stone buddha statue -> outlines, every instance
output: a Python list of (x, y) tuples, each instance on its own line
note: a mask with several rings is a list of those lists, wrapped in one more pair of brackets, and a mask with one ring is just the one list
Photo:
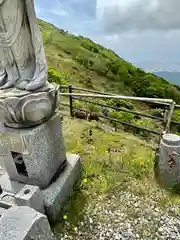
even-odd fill
[(15, 128), (20, 128), (34, 126), (42, 123), (52, 116), (54, 113), (58, 103), (58, 92), (57, 87), (47, 82), (48, 75), (48, 71), (40, 30), (37, 21), (33, 0), (0, 0), (0, 122), (7, 126)]
[(47, 76), (47, 66), (43, 47), (42, 43), (41, 36), (35, 13), (33, 0), (0, 0), (0, 85), (1, 89), (6, 89), (11, 87), (15, 87), (19, 89), (34, 90), (39, 88), (46, 84)]

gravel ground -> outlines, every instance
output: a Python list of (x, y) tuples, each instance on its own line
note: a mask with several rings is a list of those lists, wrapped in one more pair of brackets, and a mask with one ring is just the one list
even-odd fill
[(180, 239), (180, 221), (179, 206), (174, 206), (163, 210), (158, 207), (156, 202), (152, 200), (146, 199), (142, 196), (136, 196), (130, 193), (125, 192), (121, 192), (119, 196), (112, 196), (111, 199), (103, 199), (99, 198), (99, 202), (95, 204), (91, 203), (86, 208), (84, 219), (82, 222), (79, 222), (79, 226), (75, 227), (73, 232), (69, 231), (70, 225), (67, 220), (62, 234), (56, 235), (59, 239), (63, 240), (67, 239), (82, 240), (111, 240), (139, 240), (137, 239), (145, 240), (150, 239), (155, 240), (162, 239), (167, 240), (171, 240)]

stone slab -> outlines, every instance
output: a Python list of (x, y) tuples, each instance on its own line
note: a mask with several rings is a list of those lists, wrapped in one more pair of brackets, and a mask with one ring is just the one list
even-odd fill
[(68, 155), (67, 156), (67, 166), (64, 171), (60, 174), (56, 181), (51, 184), (48, 188), (42, 191), (44, 196), (44, 205), (46, 213), (50, 221), (52, 222), (56, 221), (65, 203), (69, 198), (73, 191), (73, 187), (78, 180), (79, 180), (81, 173), (81, 168), (80, 155), (70, 154)]
[[(42, 188), (46, 188), (50, 182), (57, 170), (62, 164), (66, 158), (66, 153), (62, 131), (62, 124), (60, 115), (57, 113), (48, 121), (38, 126), (33, 128), (21, 129), (13, 129), (1, 126), (0, 131), (0, 164), (4, 166), (11, 180), (38, 186)], [(17, 162), (22, 162), (23, 159), (25, 167), (26, 173), (18, 171)], [(14, 157), (12, 154), (13, 151)]]
[(26, 240), (30, 239), (35, 240), (55, 240), (55, 237), (54, 237), (49, 225), (47, 217), (31, 208), (24, 206), (22, 207), (13, 207), (9, 209), (4, 213), (0, 219), (0, 240)]

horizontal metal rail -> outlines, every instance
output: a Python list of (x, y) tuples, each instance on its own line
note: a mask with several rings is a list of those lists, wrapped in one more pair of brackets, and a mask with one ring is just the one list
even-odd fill
[[(62, 104), (62, 105), (70, 107), (70, 114), (72, 117), (73, 113), (73, 109), (77, 109), (81, 111), (87, 112), (91, 112), (90, 111), (78, 108), (78, 107), (73, 106), (73, 100), (77, 100), (81, 102), (84, 102), (97, 105), (106, 108), (112, 109), (118, 111), (127, 112), (133, 114), (137, 116), (140, 116), (148, 118), (155, 120), (164, 122), (165, 126), (164, 131), (168, 132), (171, 124), (180, 126), (180, 122), (172, 121), (172, 115), (174, 111), (175, 108), (180, 108), (180, 105), (175, 105), (175, 103), (172, 99), (150, 98), (139, 97), (129, 96), (119, 95), (110, 93), (106, 93), (94, 90), (81, 88), (82, 87), (64, 86), (59, 86), (59, 90), (64, 88), (69, 89), (69, 92), (65, 93), (60, 91), (58, 95), (63, 96), (69, 97), (70, 103), (70, 105), (64, 104)], [(103, 104), (96, 102), (90, 101), (83, 98), (112, 99), (119, 99), (137, 101), (166, 106), (169, 108), (168, 115), (164, 114), (167, 116), (161, 117), (155, 116), (145, 113), (143, 113), (136, 111), (120, 107), (109, 106), (105, 104)], [(97, 114), (101, 117), (125, 125), (138, 128), (142, 130), (157, 134), (161, 134), (162, 133), (156, 131), (141, 127), (127, 122), (123, 122), (116, 119), (113, 119), (107, 116)], [(82, 91), (86, 93), (82, 93), (72, 92), (73, 90)]]
[[(72, 85), (72, 90), (75, 90), (87, 92), (100, 94), (105, 95), (116, 95), (112, 93), (108, 93), (106, 92), (107, 93), (99, 91), (90, 89), (86, 89), (79, 87), (73, 87)], [(68, 86), (60, 86), (60, 88), (64, 88), (68, 89), (70, 87)]]
[(73, 96), (84, 97), (103, 98), (120, 99), (130, 100), (141, 101), (156, 103), (157, 102), (161, 102), (170, 103), (170, 104), (174, 101), (170, 99), (148, 98), (138, 97), (127, 96), (117, 95), (111, 95), (95, 94), (90, 94), (74, 93), (60, 93), (62, 92), (58, 93), (62, 96), (70, 96), (75, 97)]
[[(90, 89), (83, 88), (79, 87), (71, 86), (72, 88), (72, 90), (77, 90), (86, 92), (95, 93), (103, 95), (116, 95), (116, 94), (104, 92), (99, 91)], [(162, 102), (155, 102), (155, 103), (168, 106), (171, 104), (164, 102), (160, 101)], [(58, 87), (60, 88), (58, 89), (62, 88), (67, 89), (70, 87), (66, 85), (62, 85)], [(175, 108), (180, 108), (180, 105), (177, 105), (176, 103)], [(171, 99), (167, 99), (169, 100), (173, 101)], [(162, 98), (161, 100), (163, 100)], [(143, 100), (142, 101), (143, 103)]]
[(150, 118), (155, 120), (164, 121), (164, 118), (151, 115), (142, 113), (127, 109), (123, 108), (116, 107), (105, 105), (100, 103), (94, 102), (79, 98), (75, 97), (73, 97), (73, 100), (78, 100), (80, 101), (89, 103), (103, 107), (109, 108), (114, 110), (119, 111), (131, 113), (135, 115), (141, 116), (144, 117)]
[[(161, 105), (163, 105), (169, 107), (170, 105), (170, 104), (163, 102), (156, 102), (156, 104)], [(180, 106), (180, 105), (177, 105), (176, 103), (175, 108), (178, 108), (179, 110)]]
[[(163, 118), (150, 115), (137, 112), (133, 111), (120, 108), (116, 107), (109, 106), (97, 103), (96, 103), (89, 101), (82, 99), (84, 100), (81, 100), (79, 101), (91, 103), (104, 107), (105, 107), (118, 111), (122, 111), (127, 112), (138, 115), (144, 117), (150, 118), (159, 121), (157, 120), (162, 121), (165, 119)], [(180, 122), (172, 121), (171, 120), (171, 124), (175, 125), (179, 125), (180, 127)], [(61, 103), (60, 104), (60, 105), (68, 107), (70, 107), (70, 105), (69, 104)], [(72, 99), (78, 100), (78, 98), (74, 98)], [(74, 106), (73, 108), (75, 108)]]

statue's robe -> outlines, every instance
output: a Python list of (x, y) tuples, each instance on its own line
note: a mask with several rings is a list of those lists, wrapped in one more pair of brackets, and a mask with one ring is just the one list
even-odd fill
[(19, 79), (18, 82), (26, 80), (31, 81), (35, 80), (38, 76), (43, 71), (47, 72), (47, 66), (43, 47), (41, 37), (40, 30), (38, 25), (34, 8), (34, 4), (33, 0), (0, 0), (0, 62), (1, 60), (0, 73), (4, 68), (7, 73), (9, 81)]

